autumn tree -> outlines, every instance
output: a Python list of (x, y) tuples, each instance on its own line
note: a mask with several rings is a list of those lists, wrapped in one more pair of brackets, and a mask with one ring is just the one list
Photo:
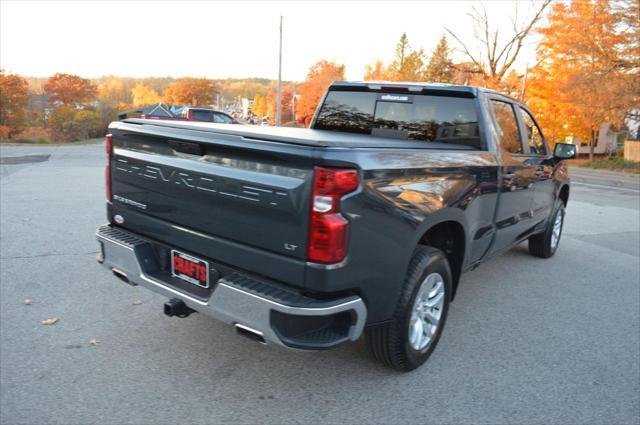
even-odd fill
[(115, 78), (111, 78), (105, 82), (98, 85), (98, 100), (107, 102), (113, 104), (117, 105), (121, 103), (126, 103), (127, 99), (127, 91), (124, 84), (121, 80)]
[(49, 102), (53, 104), (70, 105), (80, 105), (92, 101), (96, 96), (96, 87), (88, 80), (71, 74), (58, 73), (48, 79), (44, 87), (45, 92), (49, 97)]
[(60, 105), (52, 110), (48, 116), (49, 126), (52, 131), (52, 135), (55, 140), (62, 141), (70, 141), (80, 139), (84, 139), (97, 136), (103, 133), (104, 128), (99, 113), (96, 111), (88, 109), (79, 109), (70, 105)]
[(10, 138), (12, 134), (18, 132), (24, 127), (25, 121), (25, 108), (28, 98), (28, 84), (26, 80), (19, 76), (11, 74), (7, 75), (4, 70), (0, 69), (0, 138)]
[(523, 75), (519, 74), (519, 73), (512, 69), (502, 80), (496, 88), (501, 92), (505, 94), (509, 95), (515, 98), (520, 98), (522, 93)]
[(235, 98), (240, 97), (251, 98), (258, 94), (265, 96), (269, 90), (270, 80), (255, 78), (249, 78), (251, 79), (235, 80), (225, 82), (223, 88), (225, 95)]
[(622, 41), (620, 47), (620, 67), (630, 71), (634, 69), (636, 73), (640, 68), (640, 3), (636, 0), (620, 0), (612, 4), (612, 11), (617, 14), (620, 20), (619, 32), (622, 36)]
[(179, 79), (168, 86), (164, 91), (163, 96), (163, 100), (170, 104), (183, 104), (191, 106), (205, 106), (213, 103), (216, 87), (215, 83), (211, 80), (204, 78), (194, 78), (186, 77)]
[(131, 91), (132, 98), (132, 102), (134, 106), (143, 106), (152, 104), (156, 104), (161, 102), (161, 98), (155, 90), (143, 84), (137, 84)]
[(264, 117), (267, 113), (267, 108), (266, 97), (260, 94), (256, 94), (254, 97), (252, 107), (252, 111), (256, 116), (260, 117)]
[(365, 65), (365, 69), (364, 78), (365, 81), (381, 81), (386, 79), (386, 72), (384, 64), (381, 60), (377, 60), (374, 64), (369, 64)]
[(321, 60), (311, 67), (304, 82), (300, 86), (300, 98), (296, 104), (296, 120), (301, 123), (309, 124), (322, 97), (329, 86), (333, 81), (345, 79), (345, 66), (341, 64), (324, 60)]
[(424, 75), (424, 80), (431, 82), (452, 83), (454, 75), (453, 64), (451, 57), (451, 50), (449, 47), (445, 36), (443, 35), (440, 39), (429, 60)]
[[(518, 18), (518, 4), (516, 4), (514, 14), (510, 26), (500, 22), (491, 22), (485, 8), (473, 7), (469, 15), (472, 21), (475, 38), (474, 42), (464, 41), (454, 32), (448, 28), (444, 29), (457, 41), (465, 55), (474, 65), (478, 73), (482, 75), (484, 85), (494, 87), (499, 84), (511, 68), (519, 55), (526, 39), (543, 16), (544, 11), (552, 0), (544, 0), (538, 3), (530, 16), (522, 22)], [(506, 30), (510, 32), (505, 35)]]
[[(286, 123), (293, 120), (292, 102), (295, 91), (293, 86), (286, 86), (282, 88), (281, 97), (281, 122)], [(268, 93), (265, 100), (266, 104), (266, 115), (269, 116), (269, 122), (272, 126), (275, 124), (277, 105), (277, 90), (276, 86), (273, 86)]]
[(593, 144), (595, 133), (604, 121), (621, 127), (626, 112), (640, 104), (640, 66), (637, 55), (637, 40), (630, 43), (627, 34), (628, 28), (625, 24), (629, 14), (635, 14), (637, 32), (638, 8), (631, 7), (623, 12), (614, 8), (611, 2), (604, 0), (582, 1), (575, 0), (569, 3), (559, 2), (554, 4), (548, 18), (548, 25), (539, 30), (544, 37), (537, 49), (538, 64), (532, 71), (530, 80), (527, 85), (526, 98), (550, 139), (556, 141), (568, 136), (576, 136)]

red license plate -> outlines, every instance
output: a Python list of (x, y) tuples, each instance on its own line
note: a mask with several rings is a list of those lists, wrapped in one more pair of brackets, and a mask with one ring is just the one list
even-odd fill
[(176, 277), (193, 284), (205, 288), (209, 288), (209, 267), (208, 262), (184, 253), (172, 249), (171, 256), (172, 276)]

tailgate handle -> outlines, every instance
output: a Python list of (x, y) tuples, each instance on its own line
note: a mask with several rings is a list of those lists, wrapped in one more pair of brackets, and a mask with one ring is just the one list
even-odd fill
[(169, 140), (168, 143), (169, 145), (174, 151), (193, 155), (202, 156), (206, 153), (205, 147), (199, 144), (200, 143), (173, 140)]

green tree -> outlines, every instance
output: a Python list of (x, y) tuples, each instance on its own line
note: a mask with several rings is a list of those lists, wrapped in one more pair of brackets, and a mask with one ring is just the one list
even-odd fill
[(453, 81), (454, 75), (453, 63), (451, 59), (451, 50), (449, 47), (445, 36), (443, 35), (439, 41), (426, 67), (424, 78), (427, 81), (431, 82), (450, 83)]
[(73, 122), (77, 110), (75, 107), (68, 105), (62, 105), (52, 109), (48, 116), (48, 125), (52, 132), (53, 139), (59, 141), (70, 141), (76, 139), (79, 135), (74, 131)]
[(392, 80), (397, 81), (421, 81), (424, 70), (424, 52), (422, 49), (414, 50), (410, 46), (408, 38), (403, 32), (396, 47), (395, 54), (395, 58), (389, 66), (387, 73)]
[(12, 74), (6, 75), (4, 70), (0, 69), (0, 127), (2, 127), (2, 137), (6, 137), (10, 138), (12, 134), (24, 129), (25, 119), (25, 108), (28, 98), (28, 83), (24, 78)]
[(73, 118), (72, 125), (72, 131), (81, 139), (85, 139), (97, 136), (102, 127), (102, 124), (100, 116), (97, 111), (87, 110), (77, 110)]
[(369, 81), (374, 80), (403, 81), (422, 81), (425, 70), (425, 57), (423, 49), (413, 50), (409, 43), (408, 38), (404, 32), (400, 38), (395, 50), (395, 56), (392, 62), (388, 66), (384, 66), (383, 62), (378, 60), (372, 65), (366, 65), (364, 79)]
[(52, 131), (53, 139), (60, 141), (69, 141), (88, 138), (98, 136), (104, 129), (99, 112), (87, 109), (78, 109), (69, 105), (62, 105), (53, 109), (49, 115), (48, 119), (49, 127)]

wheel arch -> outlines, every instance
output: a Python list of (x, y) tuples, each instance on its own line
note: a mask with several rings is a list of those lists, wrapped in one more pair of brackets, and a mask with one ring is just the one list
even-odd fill
[(444, 252), (451, 268), (453, 281), (452, 282), (453, 291), (452, 296), (454, 299), (461, 276), (468, 247), (465, 228), (464, 221), (451, 216), (447, 217), (446, 216), (436, 220), (432, 220), (422, 229), (416, 245), (421, 245), (430, 246), (439, 249)]

